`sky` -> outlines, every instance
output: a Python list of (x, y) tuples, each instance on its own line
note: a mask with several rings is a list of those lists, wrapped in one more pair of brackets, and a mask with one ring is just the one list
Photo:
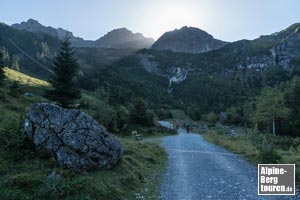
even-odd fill
[(139, 32), (143, 34), (147, 37), (158, 39), (164, 32), (187, 26), (197, 27), (209, 33), (218, 39), (226, 41), (236, 41), (242, 39), (252, 39), (282, 30), (295, 23), (300, 22), (300, 0), (1, 0), (0, 5), (0, 21), (9, 25), (26, 21), (31, 18), (37, 20), (44, 25), (55, 27), (61, 27), (70, 31), (76, 36), (91, 40), (96, 40), (108, 32), (116, 28), (126, 27), (134, 32)]

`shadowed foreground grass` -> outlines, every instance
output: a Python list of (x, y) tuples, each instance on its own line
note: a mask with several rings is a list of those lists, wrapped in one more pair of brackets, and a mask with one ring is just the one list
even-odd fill
[[(112, 200), (125, 199), (158, 199), (157, 194), (158, 194), (161, 178), (166, 162), (164, 151), (156, 144), (152, 143), (141, 143), (133, 141), (130, 139), (121, 139), (126, 149), (124, 156), (114, 169), (108, 170), (96, 170), (83, 175), (77, 174), (71, 171), (62, 169), (57, 166), (54, 159), (50, 158), (42, 158), (32, 151), (27, 144), (21, 144), (15, 148), (9, 150), (9, 152), (1, 150), (0, 159), (1, 166), (0, 167), (1, 178), (0, 183), (0, 199), (52, 199), (79, 199), (77, 200), (86, 199)], [(61, 174), (62, 178), (56, 180), (52, 180), (47, 177), (52, 171)]]
[[(5, 87), (0, 88), (0, 195), (0, 199), (7, 200), (59, 200), (91, 200), (89, 199), (107, 200), (158, 199), (159, 190), (162, 175), (165, 168), (167, 159), (164, 150), (159, 146), (159, 142), (145, 140), (141, 142), (135, 141), (129, 137), (120, 138), (125, 149), (125, 153), (123, 157), (113, 169), (109, 170), (96, 170), (83, 174), (78, 174), (66, 169), (57, 166), (56, 161), (51, 157), (46, 157), (34, 152), (22, 131), (22, 125), (24, 121), (24, 116), (29, 106), (38, 102), (45, 101), (41, 96), (44, 87), (49, 87), (46, 82), (27, 76), (9, 69), (5, 69), (8, 78)], [(24, 97), (22, 92), (16, 97), (10, 95), (10, 86), (13, 81), (17, 81), (23, 91), (30, 91), (34, 92), (34, 97)], [(58, 179), (51, 179), (47, 176), (54, 171), (62, 177)]]
[[(52, 158), (44, 157), (33, 151), (30, 145), (21, 129), (25, 112), (27, 105), (34, 103), (35, 99), (31, 100), (24, 97), (17, 99), (6, 96), (0, 98), (0, 195), (0, 199), (11, 200), (24, 200), (22, 199), (42, 200), (46, 199), (53, 200), (57, 199), (74, 200), (95, 199), (99, 200), (154, 199), (158, 199), (159, 190), (161, 179), (167, 160), (164, 150), (160, 147), (158, 142), (152, 142), (145, 140), (141, 142), (135, 141), (131, 138), (121, 138), (121, 141), (125, 148), (125, 154), (116, 167), (110, 170), (97, 170), (84, 174), (76, 174), (69, 170), (63, 169), (56, 165), (56, 161)], [(60, 179), (54, 180), (49, 179), (48, 175), (54, 171), (62, 176)], [(11, 104), (12, 100), (16, 104)]]

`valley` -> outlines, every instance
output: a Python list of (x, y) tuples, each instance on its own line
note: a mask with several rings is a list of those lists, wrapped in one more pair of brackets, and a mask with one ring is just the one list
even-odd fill
[[(13, 25), (0, 24), (0, 66), (3, 71), (4, 77), (0, 85), (0, 151), (0, 199), (145, 199), (240, 199), (257, 199), (257, 177), (255, 165), (259, 163), (292, 163), (296, 165), (297, 187), (299, 187), (300, 109), (300, 24), (296, 23), (283, 30), (251, 40), (243, 40), (228, 42), (217, 39), (201, 29), (187, 26), (167, 32), (156, 40), (131, 31), (126, 28), (117, 28), (93, 41), (74, 36), (72, 32), (65, 29), (46, 26), (33, 19)], [(71, 137), (67, 131), (66, 137), (75, 138), (69, 145), (59, 135), (68, 125), (49, 125), (49, 130), (55, 132), (59, 145), (43, 149), (36, 144), (34, 138), (24, 134), (25, 120), (34, 106), (42, 102), (56, 104), (67, 109), (71, 109), (94, 121), (86, 124), (87, 139), (91, 133), (90, 124), (94, 124), (94, 129), (113, 134), (113, 138), (120, 138), (120, 154), (114, 167), (97, 169), (96, 153), (86, 147), (72, 147), (83, 138), (76, 135)], [(77, 164), (89, 170), (75, 171), (68, 167), (73, 163), (69, 160), (58, 162), (60, 154), (49, 155), (44, 152), (55, 148), (59, 150), (65, 147), (67, 156), (75, 155), (92, 163), (93, 167)], [(247, 133), (229, 134), (222, 127), (233, 126), (243, 129)], [(42, 122), (40, 134), (46, 132), (48, 114), (45, 112)], [(113, 151), (112, 143), (113, 139), (109, 140), (104, 148), (109, 152)], [(183, 128), (191, 122), (192, 134), (186, 134)], [(221, 184), (228, 184), (240, 191), (234, 192)], [(166, 120), (175, 124), (160, 125), (160, 120)], [(180, 121), (179, 135), (173, 128)], [(31, 119), (33, 135), (37, 129)], [(199, 123), (207, 132), (201, 133)], [(107, 155), (98, 154), (108, 160)], [(62, 115), (72, 118), (62, 111)], [(280, 197), (273, 199), (293, 199)], [(217, 178), (223, 176), (224, 180)], [(41, 144), (47, 143), (48, 139)]]

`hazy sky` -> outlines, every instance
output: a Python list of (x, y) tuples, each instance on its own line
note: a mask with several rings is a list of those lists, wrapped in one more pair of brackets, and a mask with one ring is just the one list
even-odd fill
[(140, 32), (147, 36), (156, 39), (165, 32), (181, 27), (185, 25), (198, 27), (206, 31), (211, 34), (216, 38), (228, 41), (233, 41), (243, 39), (253, 39), (264, 34), (269, 34), (283, 29), (296, 22), (300, 22), (300, 0), (1, 0), (0, 5), (0, 21), (10, 25), (14, 23), (25, 21), (30, 18), (36, 19), (45, 25), (56, 27), (62, 27), (71, 31), (77, 36), (87, 39), (97, 39), (109, 31), (116, 28), (125, 27), (135, 32)]

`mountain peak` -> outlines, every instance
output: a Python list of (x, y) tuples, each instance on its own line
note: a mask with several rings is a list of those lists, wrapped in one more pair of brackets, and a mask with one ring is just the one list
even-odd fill
[(120, 28), (113, 29), (112, 31), (109, 32), (127, 32), (134, 33), (128, 29), (124, 27)]
[(41, 24), (36, 20), (31, 18), (26, 21), (28, 22), (22, 22), (24, 23), (37, 24)]
[(160, 37), (154, 44), (151, 48), (158, 50), (171, 50), (175, 52), (198, 53), (208, 52), (208, 51), (220, 48), (227, 44), (228, 43), (220, 40), (218, 40), (213, 38), (213, 36), (202, 30), (198, 28), (194, 27), (183, 26), (182, 28), (173, 30), (174, 31), (167, 32)]
[(29, 32), (38, 33), (46, 34), (50, 35), (54, 37), (58, 37), (58, 35), (55, 29), (51, 27), (46, 27), (39, 23), (37, 20), (33, 19), (29, 19), (25, 22), (21, 22), (20, 24), (17, 23), (12, 25), (12, 27), (13, 27), (20, 30), (24, 30)]
[(154, 41), (152, 38), (148, 38), (144, 37), (141, 33), (134, 33), (126, 28), (122, 27), (124, 28), (118, 28), (111, 31), (106, 34), (102, 37), (97, 40), (96, 39), (97, 46), (104, 48), (150, 48)]

